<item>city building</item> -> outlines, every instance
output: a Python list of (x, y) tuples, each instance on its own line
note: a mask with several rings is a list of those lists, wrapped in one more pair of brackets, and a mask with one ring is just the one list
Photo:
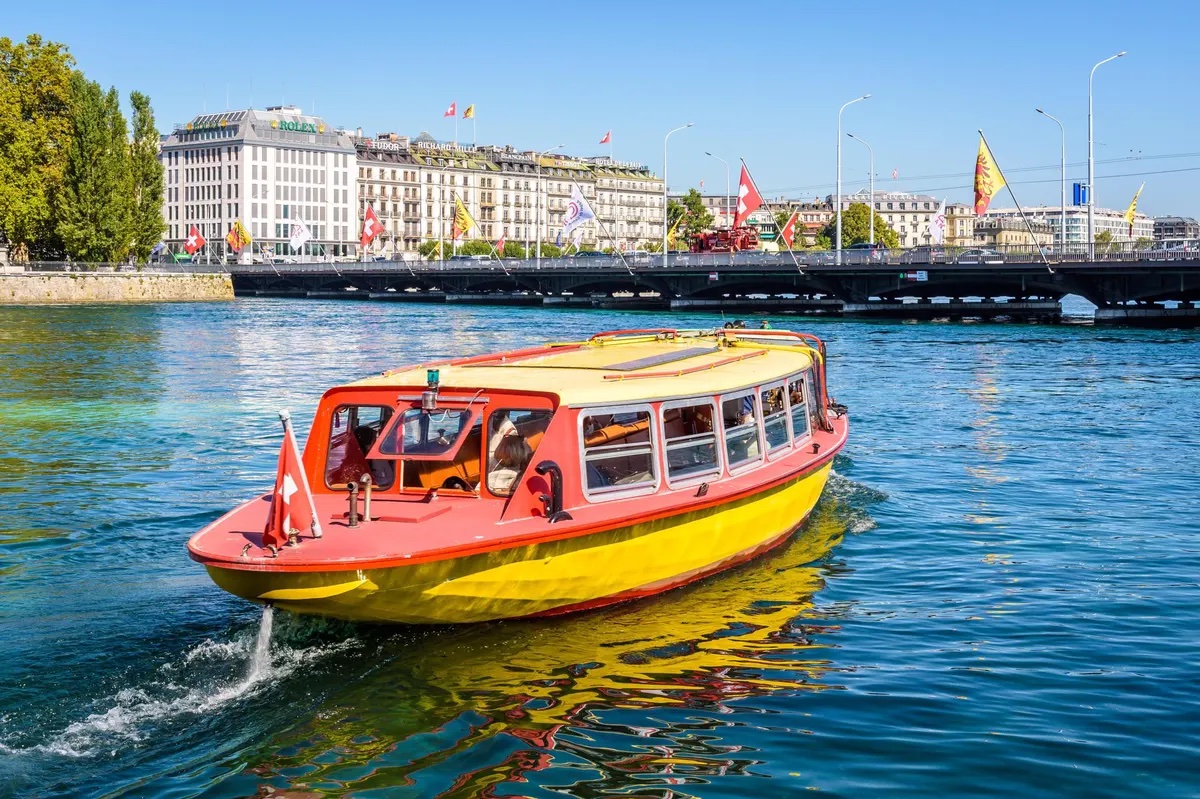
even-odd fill
[[(186, 124), (178, 124), (161, 142), (159, 159), (164, 169), (165, 187), (163, 217), (168, 229), (163, 239), (173, 252), (181, 251), (193, 225), (208, 240), (207, 250), (196, 257), (224, 259), (232, 255), (224, 238), (238, 219), (255, 241), (239, 254), (243, 261), (259, 256), (264, 247), (276, 255), (301, 254), (318, 258), (351, 253), (359, 238), (354, 218), (354, 173), (355, 149), (348, 135), (329, 128), (321, 118), (304, 114), (295, 106), (278, 106), (262, 110), (252, 109), (199, 115)], [(313, 238), (296, 254), (288, 244), (292, 221), (304, 220)]]
[(357, 154), (357, 216), (360, 227), (368, 205), (375, 209), (385, 232), (371, 244), (371, 253), (392, 257), (415, 257), (424, 242), (441, 242), (447, 254), (451, 253), (455, 200), (461, 201), (477, 224), (459, 240), (481, 239), (493, 243), (501, 238), (533, 249), (540, 236), (543, 242), (559, 241), (572, 188), (577, 185), (597, 217), (581, 225), (581, 249), (612, 248), (631, 250), (661, 239), (662, 182), (640, 164), (615, 161), (607, 157), (583, 158), (487, 145), (467, 145), (438, 141), (425, 132), (413, 139), (390, 133), (367, 139), (359, 130), (352, 137)]
[(976, 220), (974, 206), (966, 203), (948, 203), (945, 210), (946, 220), (945, 246), (971, 247), (975, 245), (974, 231)]
[[(873, 205), (875, 210), (897, 234), (900, 248), (932, 244), (932, 237), (930, 231), (931, 222), (940, 208), (942, 200), (931, 196), (905, 193), (876, 191), (873, 198), (869, 190), (863, 189), (853, 194), (841, 196), (843, 213), (853, 204)], [(830, 194), (826, 199), (833, 209), (837, 198)]]
[[(1154, 234), (1154, 220), (1144, 214), (1136, 214), (1131, 237), (1129, 223), (1125, 220), (1124, 211), (1100, 208), (1094, 208), (1095, 232), (1098, 236), (1107, 230), (1111, 235), (1113, 242), (1127, 242), (1142, 238), (1151, 239)], [(1070, 206), (1065, 209), (1066, 237), (1064, 243), (1082, 245), (1087, 244), (1087, 206)], [(1059, 242), (1059, 231), (1063, 221), (1063, 210), (1061, 206), (1035, 206), (1022, 209), (1027, 219), (1044, 221), (1050, 225), (1054, 234), (1054, 244)], [(988, 209), (985, 217), (1008, 217), (1020, 219), (1020, 212), (1015, 208)]]
[(1169, 240), (1190, 239), (1200, 239), (1200, 222), (1192, 218), (1173, 216), (1159, 217), (1153, 219), (1153, 237), (1156, 242)]
[(974, 224), (974, 245), (990, 248), (1011, 248), (1052, 245), (1056, 241), (1054, 228), (1044, 220), (1030, 218), (1027, 225), (1025, 220), (1010, 217), (985, 215)]

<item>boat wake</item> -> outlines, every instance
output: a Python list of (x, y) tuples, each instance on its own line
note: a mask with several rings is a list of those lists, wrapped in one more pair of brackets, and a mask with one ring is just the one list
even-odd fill
[(870, 507), (889, 498), (886, 493), (862, 483), (857, 482), (835, 471), (831, 471), (820, 504), (834, 507), (837, 516), (843, 519), (848, 534), (859, 534), (867, 532), (875, 528), (877, 523), (870, 513)]
[[(112, 756), (131, 745), (171, 732), (172, 724), (192, 724), (232, 704), (250, 700), (300, 669), (339, 653), (358, 648), (362, 643), (352, 637), (330, 642), (313, 643), (304, 630), (286, 629), (272, 641), (273, 609), (266, 608), (260, 626), (241, 629), (225, 640), (208, 639), (183, 652), (179, 657), (160, 665), (146, 685), (124, 688), (93, 703), (98, 710), (52, 734), (40, 743), (28, 739), (43, 736), (30, 733), (11, 737), (0, 734), (0, 755), (53, 755), (69, 758)], [(305, 627), (305, 620), (285, 617), (287, 627)], [(0, 716), (0, 732), (12, 719)]]

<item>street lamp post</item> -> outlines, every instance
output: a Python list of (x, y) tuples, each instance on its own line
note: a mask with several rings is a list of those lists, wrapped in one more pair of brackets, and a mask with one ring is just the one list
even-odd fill
[(662, 244), (663, 266), (667, 267), (669, 258), (667, 249), (668, 227), (668, 193), (667, 170), (667, 144), (670, 136), (674, 133), (684, 129), (692, 127), (694, 123), (690, 122), (685, 125), (675, 128), (668, 132), (664, 138), (663, 196), (664, 203), (663, 216), (663, 229)]
[[(706, 150), (705, 154), (723, 163), (725, 167), (726, 185), (726, 190), (725, 203), (723, 213), (728, 214), (732, 213), (731, 205), (730, 182), (730, 170), (728, 162)], [(732, 265), (733, 259), (733, 249), (731, 246), (730, 251), (730, 262)], [(730, 223), (731, 236), (733, 227)]]
[(535, 268), (540, 269), (542, 230), (542, 185), (540, 177), (540, 164), (542, 156), (566, 146), (564, 144), (560, 144), (541, 152), (537, 154), (536, 194), (535, 198), (536, 212), (536, 228), (535, 232), (536, 238), (536, 249)]
[(1065, 129), (1060, 120), (1037, 107), (1036, 112), (1055, 122), (1060, 128), (1062, 142), (1061, 157), (1061, 194), (1059, 249), (1060, 259), (1065, 250), (1066, 238), (1066, 216), (1065, 209), (1066, 187), (1066, 174), (1065, 167), (1066, 163), (1065, 150)]
[(1099, 62), (1093, 67), (1089, 76), (1088, 109), (1088, 228), (1088, 259), (1094, 261), (1095, 256), (1094, 241), (1094, 166), (1093, 143), (1093, 108), (1092, 85), (1095, 71), (1100, 65), (1124, 56), (1126, 52), (1122, 51)]
[(837, 185), (836, 194), (837, 198), (836, 213), (835, 261), (839, 266), (842, 262), (842, 245), (841, 241), (842, 223), (841, 192), (841, 137), (842, 133), (841, 126), (842, 112), (850, 105), (869, 98), (871, 94), (867, 94), (847, 102), (841, 106), (838, 113), (837, 159)]
[(870, 211), (869, 222), (869, 243), (873, 246), (875, 242), (874, 235), (874, 180), (873, 157), (873, 150), (869, 144), (860, 138), (849, 132), (847, 136), (861, 143), (866, 146), (869, 152), (869, 190), (870, 196), (869, 207)]

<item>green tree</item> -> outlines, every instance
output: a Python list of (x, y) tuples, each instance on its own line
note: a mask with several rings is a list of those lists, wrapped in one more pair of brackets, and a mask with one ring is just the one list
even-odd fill
[(469, 255), (491, 255), (493, 251), (492, 245), (488, 241), (481, 239), (470, 239), (458, 246), (458, 254)]
[[(552, 243), (547, 243), (543, 242), (541, 246), (541, 257), (546, 258), (557, 258), (562, 256), (563, 252), (562, 248)], [(536, 255), (536, 249), (531, 247), (531, 256)]]
[(1135, 242), (1135, 249), (1142, 250), (1151, 248), (1153, 244), (1153, 239), (1146, 237), (1138, 237)]
[(418, 247), (418, 253), (422, 258), (426, 258), (432, 260), (438, 260), (439, 247), (441, 243), (437, 240), (429, 240), (421, 243)]
[[(700, 234), (710, 229), (714, 220), (712, 213), (705, 207), (702, 196), (696, 188), (691, 188), (684, 197), (682, 203), (675, 203), (682, 212), (683, 220), (680, 226), (689, 240), (693, 240)], [(669, 212), (669, 221), (673, 224), (675, 220), (670, 218)], [(676, 235), (678, 236), (680, 232), (677, 228)]]
[(132, 227), (133, 235), (133, 254), (138, 262), (147, 261), (151, 250), (167, 229), (162, 217), (162, 208), (164, 193), (164, 171), (157, 157), (159, 137), (149, 99), (146, 95), (134, 91), (130, 96), (133, 113), (133, 137), (130, 149), (130, 164), (133, 187)]
[(77, 260), (118, 262), (124, 259), (133, 239), (132, 221), (133, 201), (127, 126), (119, 107), (119, 98), (114, 88), (104, 93), (98, 84), (76, 73), (72, 77), (72, 136), (68, 150), (64, 179), (57, 198), (57, 229), (68, 254)]
[(71, 81), (75, 62), (63, 45), (44, 41), (38, 35), (29, 35), (24, 43), (18, 44), (6, 37), (0, 38), (0, 234), (7, 238), (17, 252), (32, 251), (36, 258), (60, 258), (62, 252), (53, 221), (53, 197), (64, 173), (71, 130)]
[(1113, 241), (1113, 236), (1112, 232), (1108, 230), (1104, 230), (1095, 235), (1095, 244), (1102, 245), (1110, 245)]
[[(857, 243), (870, 241), (870, 221), (872, 210), (864, 203), (852, 203), (842, 214), (842, 247), (845, 248)], [(899, 236), (883, 219), (879, 214), (875, 212), (874, 217), (875, 243), (885, 248), (897, 248), (899, 244)], [(826, 245), (823, 249), (831, 249), (835, 247), (837, 221), (835, 214), (817, 236), (818, 246)]]
[(508, 258), (523, 259), (527, 257), (524, 246), (516, 242), (506, 241), (504, 247), (502, 254), (504, 258)]

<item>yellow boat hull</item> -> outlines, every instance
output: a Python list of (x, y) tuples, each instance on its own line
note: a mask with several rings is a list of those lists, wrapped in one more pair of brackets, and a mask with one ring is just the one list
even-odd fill
[(558, 613), (589, 608), (668, 590), (753, 557), (787, 538), (813, 510), (832, 468), (829, 463), (776, 487), (720, 506), (692, 511), (582, 536), (449, 559), (390, 568), (317, 572), (250, 571), (206, 566), (218, 587), (252, 601), (269, 602), (292, 612), (351, 620), (412, 624), (464, 623)]

